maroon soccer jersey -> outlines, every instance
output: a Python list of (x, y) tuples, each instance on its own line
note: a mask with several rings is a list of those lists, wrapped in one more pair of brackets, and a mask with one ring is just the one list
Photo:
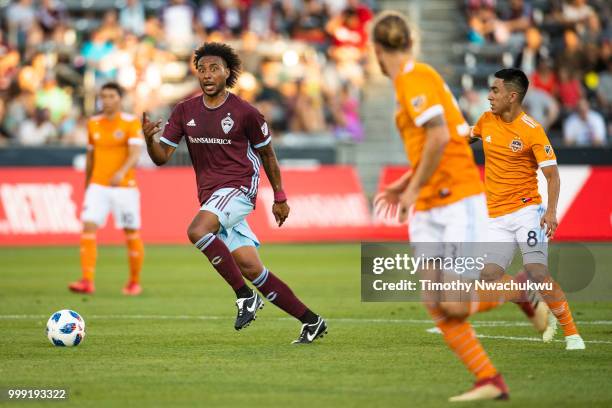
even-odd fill
[(221, 188), (230, 187), (241, 189), (255, 204), (260, 174), (260, 163), (258, 155), (255, 151), (271, 142), (270, 132), (262, 114), (255, 108), (234, 94), (228, 93), (227, 99), (218, 107), (211, 109), (205, 106), (202, 95), (183, 101), (176, 105), (165, 127), (161, 141), (176, 148), (181, 139), (185, 138), (195, 172), (198, 188), (198, 196), (200, 204), (206, 202), (213, 192)]

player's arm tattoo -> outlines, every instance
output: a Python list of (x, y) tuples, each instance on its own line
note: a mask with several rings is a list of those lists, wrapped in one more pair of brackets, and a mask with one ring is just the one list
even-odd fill
[(267, 145), (257, 150), (258, 153), (261, 159), (262, 164), (272, 187), (275, 192), (282, 190), (282, 186), (281, 175), (279, 164), (273, 148), (272, 147), (272, 143), (268, 143)]
[(426, 134), (425, 143), (420, 161), (411, 179), (409, 187), (420, 189), (429, 179), (438, 167), (445, 148), (450, 139), (450, 134), (446, 125), (446, 121), (442, 115), (438, 115), (424, 124)]

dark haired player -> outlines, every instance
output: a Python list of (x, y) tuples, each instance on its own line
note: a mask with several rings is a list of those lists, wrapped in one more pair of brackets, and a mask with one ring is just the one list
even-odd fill
[(139, 119), (135, 116), (121, 111), (122, 88), (116, 83), (110, 82), (102, 86), (99, 95), (103, 111), (87, 120), (88, 140), (86, 160), (85, 194), (82, 215), (83, 228), (80, 244), (82, 279), (68, 285), (71, 291), (84, 294), (93, 294), (95, 290), (94, 281), (97, 253), (96, 233), (98, 228), (105, 224), (109, 213), (112, 211), (116, 227), (124, 230), (127, 243), (130, 278), (123, 290), (124, 295), (135, 296), (141, 294), (140, 275), (144, 258), (144, 246), (139, 233), (140, 225), (140, 194), (136, 184), (134, 168), (144, 145)]
[(227, 90), (235, 84), (240, 72), (240, 59), (230, 46), (218, 43), (206, 43), (196, 51), (193, 60), (203, 94), (179, 103), (174, 109), (159, 141), (153, 136), (161, 130), (161, 121), (151, 122), (143, 113), (143, 129), (149, 155), (158, 166), (168, 161), (182, 138), (186, 141), (196, 175), (200, 208), (188, 229), (188, 238), (209, 260), (212, 265), (236, 293), (238, 310), (235, 326), (236, 331), (242, 329), (255, 319), (257, 310), (263, 307), (263, 298), (245, 283), (243, 275), (270, 301), (302, 322), (301, 332), (295, 343), (310, 343), (327, 332), (326, 322), (302, 303), (287, 285), (264, 266), (257, 252), (258, 240), (247, 224), (246, 218), (254, 208), (262, 164), (274, 192), (274, 202), (272, 210), (279, 227), (285, 222), (290, 210), (282, 187), (280, 169), (272, 146), (269, 128), (262, 115), (254, 107)]
[[(550, 310), (559, 322), (564, 332), (567, 350), (585, 350), (585, 344), (578, 332), (568, 303), (561, 287), (551, 279), (547, 266), (547, 241), (554, 233), (557, 227), (556, 209), (560, 191), (560, 179), (555, 154), (542, 126), (522, 111), (522, 102), (529, 85), (526, 75), (519, 69), (504, 69), (495, 73), (488, 97), (492, 110), (483, 114), (473, 129), (471, 136), (482, 140), (485, 157), (485, 186), (489, 216), (488, 241), (497, 243), (487, 255), (488, 262), (482, 272), (482, 278), (489, 280), (499, 279), (510, 264), (518, 247), (522, 253), (524, 268), (530, 278), (536, 281), (552, 283), (553, 290), (540, 291)], [(536, 172), (539, 167), (547, 180), (548, 196), (547, 209), (543, 205), (539, 192)], [(551, 330), (546, 330), (543, 335), (544, 342), (550, 342), (554, 335), (554, 325), (550, 324)]]

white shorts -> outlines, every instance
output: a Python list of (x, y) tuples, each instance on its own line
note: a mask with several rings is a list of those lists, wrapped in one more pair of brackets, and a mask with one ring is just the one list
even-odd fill
[(140, 193), (138, 189), (134, 187), (115, 187), (105, 186), (91, 183), (86, 190), (81, 218), (83, 222), (91, 222), (95, 224), (99, 227), (103, 227), (106, 223), (109, 212), (112, 211), (116, 229), (139, 229), (141, 225), (140, 210)]
[(254, 206), (251, 201), (241, 190), (234, 188), (223, 188), (214, 192), (211, 196), (201, 208), (201, 212), (205, 210), (214, 213), (218, 218), (221, 226), (217, 235), (227, 246), (230, 252), (244, 246), (252, 246), (257, 247), (260, 245), (258, 239), (247, 223), (246, 218), (253, 210)]
[(514, 257), (517, 247), (521, 250), (523, 258), (523, 264), (538, 263), (546, 265), (548, 256), (547, 245), (548, 239), (544, 229), (540, 225), (540, 221), (546, 210), (542, 205), (530, 205), (512, 213), (489, 219), (489, 237), (490, 245), (487, 251), (487, 261), (496, 264), (505, 269), (509, 266)]
[[(469, 257), (476, 258), (484, 255), (483, 243), (487, 242), (487, 233), (488, 215), (485, 194), (479, 194), (470, 196), (448, 205), (437, 207), (424, 211), (415, 211), (409, 223), (409, 232), (415, 256), (455, 258), (460, 257)], [(464, 276), (474, 279), (479, 277), (480, 270), (475, 269), (467, 272)]]

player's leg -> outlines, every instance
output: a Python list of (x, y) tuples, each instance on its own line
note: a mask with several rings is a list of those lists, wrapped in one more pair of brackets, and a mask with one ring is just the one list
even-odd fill
[[(465, 319), (450, 317), (435, 303), (426, 302), (426, 307), (449, 348), (454, 352), (468, 370), (475, 376), (476, 380), (474, 388), (466, 393), (451, 398), (450, 401), (465, 401), (485, 399), (506, 399), (508, 395), (508, 389), (504, 382), (503, 378), (492, 363), (477, 337), (471, 325)], [(430, 270), (420, 272), (428, 279), (436, 279), (432, 276), (439, 275), (439, 271)]]
[(124, 230), (128, 256), (128, 262), (130, 275), (127, 283), (122, 290), (123, 294), (134, 296), (139, 295), (142, 291), (140, 283), (140, 278), (142, 267), (144, 260), (144, 245), (140, 235), (141, 220), (140, 213), (140, 194), (138, 188), (131, 188), (115, 187), (113, 191), (112, 209), (116, 227)]
[[(450, 399), (456, 401), (484, 399), (507, 398), (508, 391), (501, 376), (491, 362), (475, 334), (470, 324), (463, 318), (450, 317), (447, 312), (456, 315), (465, 314), (465, 310), (469, 307), (469, 302), (447, 301), (452, 299), (444, 299), (443, 294), (432, 292), (422, 292), (424, 304), (443, 336), (446, 343), (468, 369), (477, 379), (475, 388), (467, 393)], [(445, 244), (449, 238), (454, 241), (460, 241), (458, 237), (450, 237), (447, 230), (448, 226), (455, 222), (471, 222), (471, 219), (461, 219), (456, 212), (463, 212), (462, 203), (457, 203), (435, 211), (419, 211), (415, 213), (409, 224), (411, 238), (415, 253), (422, 254), (426, 257), (438, 257), (445, 256)], [(440, 282), (443, 276), (441, 272), (429, 264), (420, 270), (421, 279), (426, 279)]]
[[(515, 221), (517, 225), (516, 238), (522, 253), (524, 266), (529, 278), (539, 283), (546, 283), (550, 285), (551, 290), (540, 290), (541, 295), (561, 326), (566, 340), (566, 350), (585, 349), (584, 342), (579, 334), (563, 290), (551, 277), (547, 267), (548, 249), (548, 240), (544, 230), (540, 225), (540, 219), (545, 210), (542, 206), (530, 206), (519, 211)], [(544, 338), (544, 340), (551, 340), (552, 338)]]
[(96, 235), (98, 227), (104, 224), (110, 210), (111, 200), (110, 193), (106, 187), (95, 184), (90, 184), (85, 193), (85, 195), (81, 217), (83, 224), (83, 228), (80, 241), (80, 259), (82, 275), (82, 279), (69, 285), (69, 289), (74, 292), (88, 294), (94, 293), (95, 289), (94, 282), (97, 257), (97, 248)]
[(232, 288), (236, 294), (237, 299), (236, 303), (238, 311), (234, 329), (239, 330), (247, 326), (255, 319), (257, 310), (263, 307), (263, 299), (247, 285), (238, 266), (224, 240), (232, 230), (233, 226), (245, 218), (253, 209), (252, 203), (240, 190), (232, 188), (222, 188), (214, 193), (210, 198), (201, 208), (199, 212), (194, 218), (188, 229), (188, 236), (190, 240), (209, 260), (211, 264)]
[(138, 229), (132, 229), (126, 228), (124, 230), (128, 254), (128, 260), (130, 276), (128, 282), (122, 290), (123, 294), (130, 296), (137, 296), (142, 292), (142, 288), (140, 284), (140, 278), (142, 267), (144, 260), (144, 245)]
[(548, 308), (538, 300), (535, 294), (522, 290), (512, 289), (512, 284), (526, 281), (526, 273), (520, 273), (513, 277), (505, 272), (511, 263), (516, 251), (515, 231), (511, 224), (511, 216), (502, 216), (494, 218), (489, 218), (487, 236), (489, 242), (486, 246), (487, 261), (480, 275), (480, 279), (488, 283), (503, 284), (511, 288), (503, 291), (497, 290), (481, 290), (477, 292), (478, 302), (472, 310), (483, 311), (489, 310), (505, 302), (509, 301), (517, 304), (532, 323), (538, 332), (544, 332), (548, 326)]
[[(327, 330), (327, 326), (325, 320), (304, 305), (287, 284), (265, 267), (260, 259), (257, 249), (251, 240), (235, 228), (232, 241), (240, 240), (243, 244), (232, 251), (232, 255), (236, 261), (245, 277), (270, 301), (288, 314), (299, 320), (302, 324), (302, 328), (299, 338), (293, 343), (310, 343), (319, 337), (323, 337)], [(230, 249), (237, 244), (229, 244)]]

